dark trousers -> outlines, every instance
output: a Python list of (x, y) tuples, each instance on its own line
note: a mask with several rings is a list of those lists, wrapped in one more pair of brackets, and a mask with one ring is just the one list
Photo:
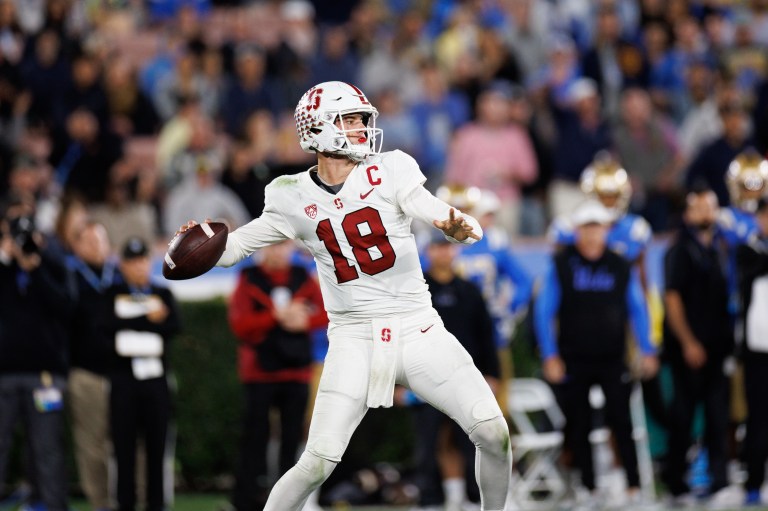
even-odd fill
[(666, 404), (664, 400), (663, 394), (661, 386), (661, 381), (658, 374), (650, 378), (641, 381), (641, 385), (644, 399), (644, 404), (651, 417), (666, 431), (669, 427), (669, 416)]
[[(65, 454), (63, 434), (65, 425), (63, 411), (39, 412), (35, 405), (34, 391), (42, 387), (40, 375), (31, 373), (15, 373), (11, 374), (0, 374), (0, 485), (6, 482), (7, 468), (15, 425), (21, 417), (30, 454), (32, 472), (31, 477), (41, 501), (49, 511), (64, 511), (68, 509), (65, 464)], [(53, 377), (53, 386), (63, 393), (66, 387), (66, 380), (61, 377)]]
[(415, 453), (415, 467), (414, 482), (420, 490), (419, 506), (431, 506), (443, 504), (444, 500), (441, 475), (436, 455), (440, 429), (446, 425), (451, 429), (450, 433), (454, 443), (462, 453), (465, 462), (464, 471), (467, 494), (470, 501), (479, 502), (479, 490), (475, 476), (475, 447), (466, 434), (458, 425), (444, 414), (431, 406), (424, 404), (415, 407), (413, 412), (416, 440)]
[(747, 466), (748, 478), (745, 486), (747, 490), (760, 490), (765, 478), (765, 466), (768, 459), (768, 404), (766, 400), (766, 389), (768, 389), (768, 354), (747, 354), (744, 364), (744, 371), (747, 403), (748, 407), (747, 430), (745, 441), (745, 455)]
[(667, 459), (664, 475), (664, 481), (672, 495), (677, 496), (686, 493), (690, 490), (684, 479), (687, 467), (687, 452), (692, 443), (691, 428), (697, 403), (703, 402), (705, 412), (705, 434), (704, 443), (708, 450), (709, 470), (712, 481), (710, 487), (712, 492), (727, 486), (727, 442), (729, 415), (729, 383), (722, 370), (723, 360), (709, 360), (701, 370), (694, 370), (682, 363), (673, 363), (671, 367), (674, 387), (674, 396), (670, 412), (670, 426)]
[(274, 407), (279, 411), (281, 425), (280, 430), (279, 475), (283, 474), (296, 463), (299, 445), (303, 435), (304, 418), (308, 400), (309, 387), (307, 383), (291, 382), (281, 383), (249, 383), (244, 385), (246, 403), (240, 452), (232, 498), (232, 506), (239, 511), (262, 511), (268, 493), (269, 485), (267, 470), (267, 447), (270, 435), (270, 409)]
[(593, 457), (589, 436), (594, 424), (593, 412), (589, 400), (590, 388), (594, 385), (600, 385), (605, 397), (604, 415), (606, 423), (613, 433), (626, 475), (628, 487), (639, 487), (639, 475), (636, 450), (632, 435), (631, 415), (629, 405), (632, 383), (625, 365), (622, 360), (590, 363), (565, 360), (567, 379), (557, 387), (557, 398), (567, 420), (567, 436), (572, 447), (574, 463), (581, 473), (582, 484), (591, 491), (595, 489), (595, 479)]
[(168, 430), (171, 414), (171, 399), (167, 379), (163, 377), (137, 381), (131, 374), (119, 374), (111, 377), (110, 410), (110, 421), (117, 468), (117, 502), (119, 511), (134, 511), (136, 504), (136, 454), (138, 437), (143, 436), (146, 454), (146, 493), (147, 511), (161, 511), (165, 508), (164, 485), (164, 472), (163, 468)]

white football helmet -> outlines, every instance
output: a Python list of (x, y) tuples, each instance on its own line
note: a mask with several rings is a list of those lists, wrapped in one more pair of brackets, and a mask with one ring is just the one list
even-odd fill
[[(361, 90), (353, 85), (337, 81), (319, 83), (307, 91), (298, 102), (295, 112), (295, 120), (301, 148), (305, 151), (345, 155), (355, 161), (361, 161), (370, 155), (379, 153), (381, 149), (382, 130), (375, 127), (375, 122), (378, 112), (371, 104)], [(361, 131), (358, 128), (348, 129), (343, 125), (343, 115), (361, 113), (365, 127), (365, 134), (358, 143), (353, 143), (346, 137), (349, 133)], [(336, 125), (337, 119), (341, 119), (340, 127)]]

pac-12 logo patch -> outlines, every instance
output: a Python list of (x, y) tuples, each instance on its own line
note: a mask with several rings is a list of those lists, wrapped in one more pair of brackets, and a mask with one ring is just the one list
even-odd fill
[(304, 208), (304, 210), (307, 216), (311, 219), (315, 219), (317, 215), (317, 205), (315, 204), (310, 204)]

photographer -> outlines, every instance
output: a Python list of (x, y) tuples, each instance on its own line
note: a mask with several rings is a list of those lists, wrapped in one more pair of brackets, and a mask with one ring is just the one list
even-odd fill
[(0, 237), (0, 483), (4, 483), (12, 438), (17, 419), (22, 419), (30, 450), (32, 477), (36, 484), (41, 502), (48, 511), (66, 511), (67, 503), (63, 434), (64, 430), (63, 400), (68, 362), (68, 345), (67, 330), (76, 294), (73, 280), (65, 265), (48, 250), (43, 236), (34, 229), (34, 202), (18, 197), (11, 197), (1, 209)]

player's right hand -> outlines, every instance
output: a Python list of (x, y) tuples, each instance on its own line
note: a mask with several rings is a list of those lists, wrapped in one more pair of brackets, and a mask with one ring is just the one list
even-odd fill
[[(193, 226), (198, 225), (198, 222), (194, 220), (189, 220), (187, 223), (179, 227), (175, 234), (177, 235), (184, 232), (190, 228), (195, 227)], [(212, 219), (208, 218), (206, 218), (205, 222), (208, 223), (212, 222)]]
[(179, 227), (175, 234), (176, 235), (180, 234), (193, 227), (199, 223), (194, 220), (189, 220), (187, 223)]

